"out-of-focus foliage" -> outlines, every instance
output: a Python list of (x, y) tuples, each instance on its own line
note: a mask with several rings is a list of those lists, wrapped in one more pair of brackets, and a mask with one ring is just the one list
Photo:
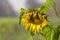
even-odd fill
[[(18, 30), (18, 25), (19, 27), (18, 23), (18, 19), (16, 18), (17, 19), (11, 18), (0, 18), (0, 40), (12, 40), (14, 34), (15, 37), (15, 33), (16, 34)], [(12, 37), (12, 38), (11, 39), (11, 37)]]

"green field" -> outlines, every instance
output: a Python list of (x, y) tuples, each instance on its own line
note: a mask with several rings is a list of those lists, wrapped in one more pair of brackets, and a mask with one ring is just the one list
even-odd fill
[[(18, 18), (0, 18), (0, 40), (31, 40), (31, 39), (30, 35), (28, 31), (24, 30), (23, 26), (19, 26), (19, 22)], [(52, 27), (55, 27), (60, 24), (60, 18), (49, 18), (49, 21), (51, 25), (55, 25)], [(44, 40), (45, 39), (44, 36), (41, 35), (41, 34), (37, 34), (33, 36), (33, 39), (36, 40)]]

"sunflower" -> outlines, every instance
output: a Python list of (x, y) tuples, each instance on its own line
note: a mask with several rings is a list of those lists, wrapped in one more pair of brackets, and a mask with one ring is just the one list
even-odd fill
[(33, 11), (29, 12), (26, 12), (22, 17), (22, 21), (24, 26), (26, 30), (29, 30), (35, 34), (37, 33), (41, 33), (42, 29), (47, 25), (48, 25), (48, 21), (46, 17), (46, 15), (44, 15), (37, 11)]

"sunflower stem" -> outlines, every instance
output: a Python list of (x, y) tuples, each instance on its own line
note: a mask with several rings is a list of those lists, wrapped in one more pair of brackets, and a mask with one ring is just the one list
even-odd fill
[(31, 34), (29, 40), (33, 40), (33, 36)]

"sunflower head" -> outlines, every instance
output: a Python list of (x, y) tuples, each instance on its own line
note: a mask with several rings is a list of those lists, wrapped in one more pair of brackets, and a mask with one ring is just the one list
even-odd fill
[(30, 11), (26, 12), (25, 13), (22, 17), (22, 21), (24, 26), (26, 30), (30, 30), (33, 34), (40, 33), (41, 33), (42, 29), (47, 25), (48, 25), (48, 23), (47, 16), (42, 14), (37, 10), (32, 11), (31, 9)]

